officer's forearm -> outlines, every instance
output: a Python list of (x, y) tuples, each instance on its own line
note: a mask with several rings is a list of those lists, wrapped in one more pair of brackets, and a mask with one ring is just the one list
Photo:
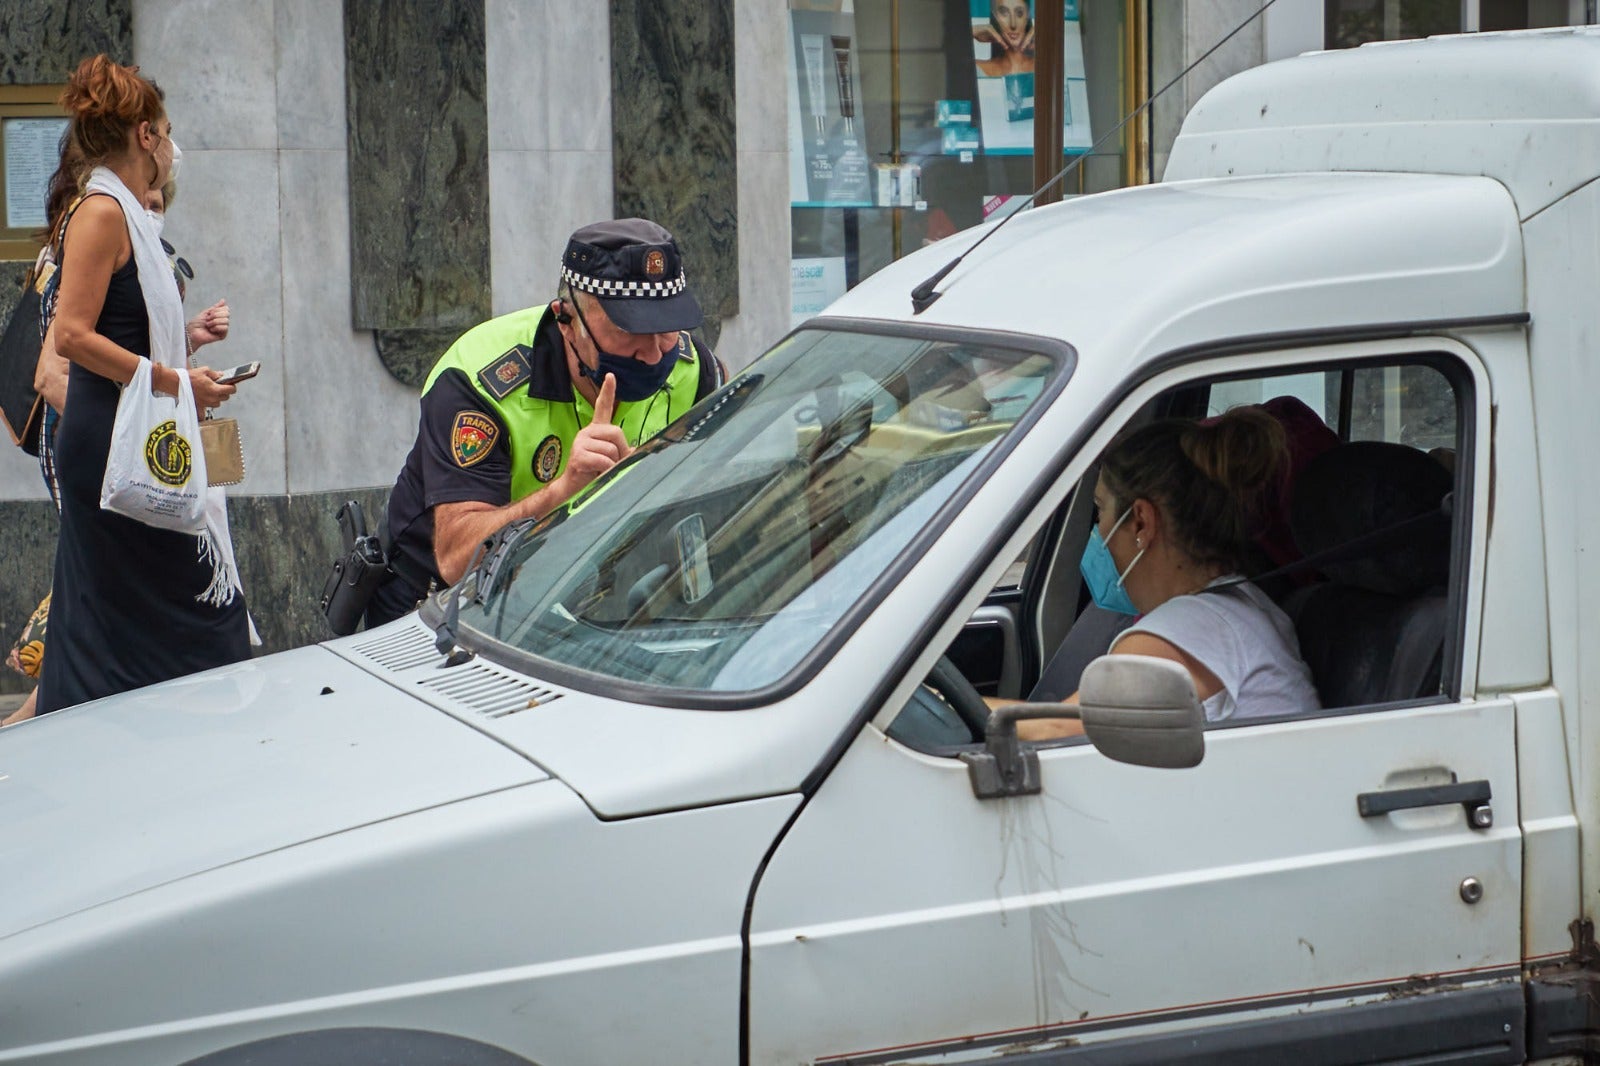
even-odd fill
[(501, 507), (474, 501), (438, 505), (434, 510), (434, 555), (439, 574), (447, 585), (452, 585), (461, 579), (478, 545), (512, 522), (541, 517), (570, 498), (571, 493), (559, 478), (535, 494)]

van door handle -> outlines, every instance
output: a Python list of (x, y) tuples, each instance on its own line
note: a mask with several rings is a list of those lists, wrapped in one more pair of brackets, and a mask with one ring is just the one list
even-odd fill
[(1378, 817), (1398, 810), (1455, 804), (1462, 804), (1467, 816), (1467, 824), (1474, 829), (1489, 829), (1493, 824), (1490, 781), (1485, 780), (1361, 793), (1357, 797), (1358, 813), (1364, 818)]

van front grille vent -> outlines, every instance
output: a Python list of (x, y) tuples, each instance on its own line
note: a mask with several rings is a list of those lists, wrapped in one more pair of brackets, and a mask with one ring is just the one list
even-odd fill
[(402, 631), (356, 645), (352, 650), (387, 670), (399, 672), (430, 664), (443, 658), (442, 654), (435, 648), (432, 635), (415, 627), (406, 627)]
[(487, 718), (498, 719), (561, 699), (563, 694), (534, 682), (505, 674), (479, 660), (437, 673), (417, 681), (418, 686)]

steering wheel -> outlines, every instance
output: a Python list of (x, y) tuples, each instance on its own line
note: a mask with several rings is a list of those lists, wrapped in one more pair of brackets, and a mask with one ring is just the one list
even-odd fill
[(969, 729), (975, 741), (982, 742), (985, 737), (990, 710), (983, 697), (946, 655), (941, 655), (927, 675), (927, 684), (936, 689)]

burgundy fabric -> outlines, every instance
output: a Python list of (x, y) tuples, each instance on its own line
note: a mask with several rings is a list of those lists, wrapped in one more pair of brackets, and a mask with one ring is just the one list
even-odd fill
[[(1285, 566), (1302, 558), (1290, 528), (1290, 503), (1293, 487), (1300, 474), (1312, 460), (1340, 443), (1338, 435), (1304, 402), (1293, 396), (1278, 396), (1260, 405), (1261, 409), (1277, 419), (1285, 431), (1289, 461), (1277, 485), (1268, 487), (1261, 504), (1262, 524), (1255, 537), (1255, 544), (1265, 555), (1273, 568)], [(1307, 574), (1295, 578), (1296, 584), (1306, 584), (1316, 579), (1315, 575)], [(1201, 424), (1212, 424), (1217, 418), (1209, 418)]]

